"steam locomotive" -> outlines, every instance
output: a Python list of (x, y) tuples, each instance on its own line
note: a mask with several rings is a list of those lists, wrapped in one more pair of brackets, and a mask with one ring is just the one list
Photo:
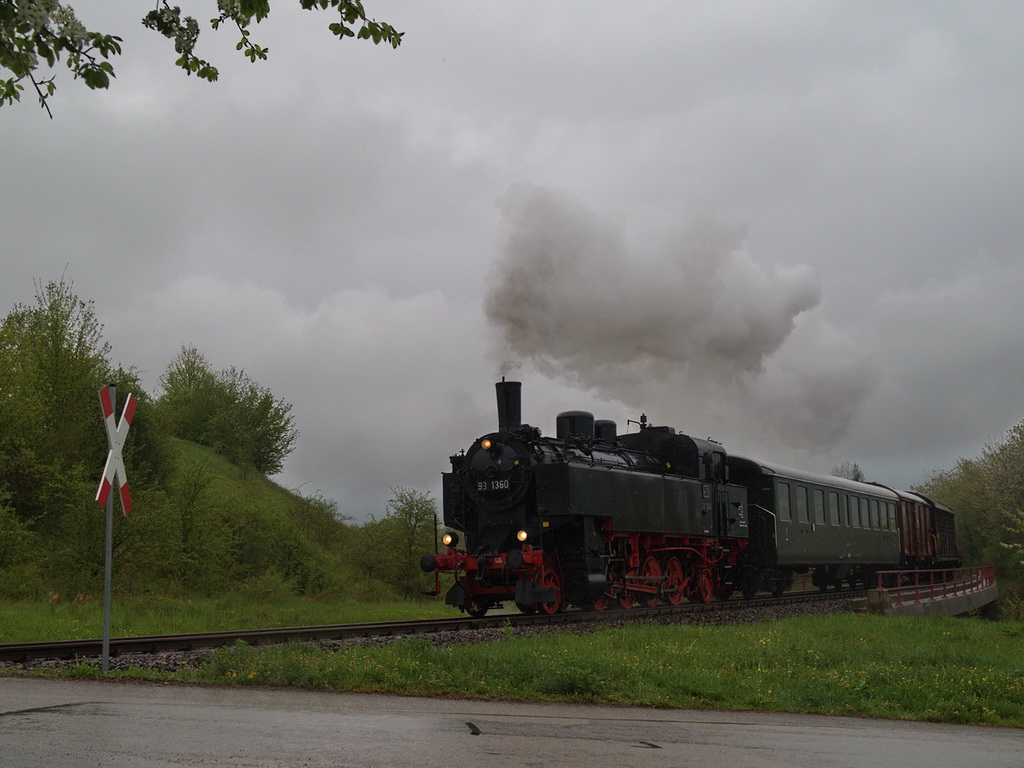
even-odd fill
[(692, 438), (668, 426), (653, 426), (641, 415), (636, 433), (617, 434), (617, 425), (580, 410), (558, 414), (555, 438), (542, 436), (540, 430), (521, 422), (521, 382), (497, 382), (498, 428), (451, 458), (451, 471), (443, 473), (444, 552), (423, 554), (420, 568), (435, 575), (435, 595), (441, 593), (440, 574), (455, 575), (445, 601), (476, 617), (511, 600), (525, 613), (557, 613), (569, 605), (601, 610), (614, 603), (628, 609), (640, 601), (649, 606), (728, 599), (737, 589), (747, 600), (760, 590), (779, 595), (793, 585), (794, 574), (810, 572), (818, 588), (866, 585), (880, 569), (951, 566), (958, 562), (952, 511), (919, 494), (808, 472), (727, 453), (720, 443)]

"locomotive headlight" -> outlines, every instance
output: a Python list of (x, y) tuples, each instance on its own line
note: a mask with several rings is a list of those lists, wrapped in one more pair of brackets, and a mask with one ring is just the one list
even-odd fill
[(480, 444), (483, 450), (488, 451), (492, 448), (492, 441), (488, 439), (483, 439)]
[(527, 541), (529, 537), (529, 531), (525, 529), (517, 531), (516, 537), (518, 541), (522, 543)]
[(442, 543), (446, 546), (450, 547), (454, 547), (458, 545), (459, 539), (458, 535), (455, 533), (448, 532), (450, 533), (445, 533), (442, 537)]

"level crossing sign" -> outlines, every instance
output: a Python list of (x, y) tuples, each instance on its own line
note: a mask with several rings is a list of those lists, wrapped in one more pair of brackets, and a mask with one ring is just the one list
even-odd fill
[(137, 402), (132, 393), (128, 395), (119, 423), (115, 424), (114, 409), (110, 386), (104, 386), (99, 393), (100, 399), (109, 446), (109, 451), (104, 470), (97, 494), (96, 500), (101, 507), (105, 507), (112, 487), (116, 483), (119, 489), (124, 515), (131, 513), (132, 506), (122, 452), (125, 440), (136, 408)]

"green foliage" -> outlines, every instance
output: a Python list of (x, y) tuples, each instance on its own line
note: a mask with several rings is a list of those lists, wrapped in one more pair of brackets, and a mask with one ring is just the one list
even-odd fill
[[(161, 521), (152, 521), (152, 528), (163, 524), (163, 533), (150, 538), (160, 542), (160, 558), (154, 561), (154, 570), (167, 589), (188, 594), (214, 594), (226, 590), (238, 589), (250, 594), (310, 594), (328, 591), (346, 570), (341, 563), (340, 544), (345, 528), (341, 520), (328, 521), (319, 501), (288, 492), (261, 477), (249, 477), (246, 472), (208, 449), (181, 441), (173, 443), (178, 458), (168, 508), (160, 513)], [(309, 534), (315, 528), (320, 540)]]
[(234, 535), (224, 523), (224, 517), (214, 505), (215, 499), (212, 489), (213, 477), (207, 457), (183, 457), (179, 462), (171, 499), (171, 509), (166, 521), (168, 527), (167, 540), (176, 544), (169, 553), (167, 570), (179, 587), (186, 592), (223, 586), (227, 581), (228, 574), (218, 567), (229, 561), (234, 545)]
[(114, 587), (118, 595), (145, 594), (209, 595), (235, 591), (256, 599), (317, 595), (356, 600), (414, 598), (431, 584), (418, 568), (419, 554), (434, 548), (435, 504), (426, 494), (396, 487), (383, 519), (352, 527), (330, 499), (290, 492), (268, 481), (263, 474), (278, 471), (298, 439), (289, 406), (234, 367), (216, 373), (196, 348), (183, 348), (161, 379), (163, 394), (155, 403), (142, 389), (134, 370), (113, 367), (92, 303), (79, 300), (70, 284), (61, 281), (37, 285), (35, 304), (15, 307), (0, 323), (0, 601), (30, 599), (52, 594), (56, 600), (87, 599), (101, 590), (104, 565), (104, 517), (95, 500), (99, 474), (107, 453), (98, 395), (103, 384), (116, 384), (122, 403), (129, 392), (139, 401), (123, 451), (135, 507), (132, 516), (114, 516)]
[(392, 489), (392, 497), (389, 501), (385, 517), (380, 520), (373, 519), (354, 531), (352, 560), (360, 569), (362, 576), (369, 580), (385, 581), (395, 586), (401, 596), (406, 599), (415, 599), (433, 586), (433, 577), (423, 573), (419, 566), (420, 555), (436, 550), (437, 515), (436, 502), (427, 494), (415, 490), (398, 487)]
[[(5, 365), (5, 381), (0, 390), (7, 394), (3, 424), (20, 430), (28, 429), (36, 448), (64, 463), (79, 459), (86, 435), (94, 431), (98, 410), (98, 389), (110, 379), (109, 346), (102, 339), (102, 327), (96, 318), (92, 303), (78, 300), (71, 284), (62, 281), (37, 284), (35, 306), (17, 305), (0, 324), (0, 345)], [(29, 414), (17, 412), (27, 405)]]
[(32, 561), (31, 553), (36, 541), (36, 537), (11, 509), (0, 503), (0, 594), (7, 594), (17, 599), (31, 599), (39, 596), (39, 580), (35, 565)]
[(251, 380), (244, 372), (232, 367), (218, 373), (213, 372), (206, 358), (194, 347), (184, 347), (160, 380), (164, 393), (159, 402), (178, 437), (211, 447), (235, 463), (252, 465), (260, 473), (273, 474), (281, 470), (284, 460), (292, 451), (298, 436), (290, 411), (291, 405), (275, 398), (270, 391)]
[(102, 430), (98, 391), (106, 383), (116, 383), (123, 394), (134, 391), (139, 403), (123, 453), (134, 484), (141, 488), (160, 482), (168, 470), (162, 434), (150, 402), (133, 371), (111, 367), (108, 348), (91, 302), (81, 301), (74, 293), (72, 284), (61, 281), (37, 284), (35, 305), (17, 305), (0, 323), (0, 494), (20, 521), (33, 530), (59, 527), (58, 520), (75, 509), (97, 512), (94, 500), (98, 475), (108, 451)]
[(13, 77), (0, 80), (0, 106), (20, 100), (23, 89), (22, 81), (26, 79), (33, 85), (40, 104), (51, 115), (48, 100), (57, 89), (53, 78), (37, 79), (36, 73), (42, 59), (52, 69), (63, 56), (75, 79), (81, 79), (89, 89), (107, 89), (114, 73), (110, 57), (121, 52), (121, 38), (88, 30), (77, 18), (72, 8), (53, 0), (0, 0), (0, 67), (12, 73)]
[(973, 564), (993, 563), (1000, 575), (1014, 577), (1024, 574), (1024, 421), (1007, 431), (1003, 439), (985, 447), (981, 456), (975, 459), (960, 459), (954, 469), (937, 473), (917, 489), (956, 510), (958, 543), (963, 549), (966, 561)]
[[(36, 76), (43, 60), (51, 70), (63, 56), (76, 79), (80, 79), (91, 89), (107, 88), (115, 74), (109, 58), (121, 52), (121, 38), (87, 30), (70, 6), (53, 0), (0, 0), (0, 66), (14, 76), (0, 80), (0, 106), (20, 100), (26, 79), (34, 86), (40, 105), (52, 116), (48, 100), (56, 91), (55, 77), (40, 79)], [(175, 64), (187, 73), (212, 82), (218, 79), (218, 68), (194, 54), (200, 31), (200, 24), (194, 17), (182, 15), (181, 7), (159, 0), (156, 7), (143, 17), (142, 24), (171, 40), (178, 57)], [(388, 43), (397, 49), (403, 35), (389, 24), (367, 17), (361, 0), (298, 0), (304, 10), (335, 10), (338, 15), (337, 21), (329, 24), (329, 31), (340, 39), (350, 37)], [(217, 0), (217, 17), (209, 21), (215, 31), (224, 23), (234, 24), (241, 36), (235, 48), (252, 61), (267, 58), (268, 49), (252, 42), (249, 25), (265, 20), (270, 10), (269, 0)]]

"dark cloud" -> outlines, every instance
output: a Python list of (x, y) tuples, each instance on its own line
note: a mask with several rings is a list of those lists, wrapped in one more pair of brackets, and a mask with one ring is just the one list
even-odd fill
[(488, 316), (501, 324), (524, 381), (524, 417), (550, 431), (557, 411), (581, 406), (622, 422), (643, 412), (688, 431), (718, 436), (729, 446), (820, 469), (852, 459), (884, 480), (907, 485), (975, 450), (1020, 420), (1020, 255), (1024, 248), (1024, 173), (1021, 30), (1024, 5), (989, 0), (962, 5), (913, 2), (654, 3), (625, 13), (621, 4), (570, 2), (540, 7), (375, 2), (371, 12), (408, 32), (398, 51), (331, 37), (323, 15), (282, 7), (255, 32), (271, 59), (252, 65), (235, 51), (231, 32), (203, 33), (202, 50), (222, 71), (218, 84), (201, 83), (174, 69), (172, 47), (116, 4), (81, 4), (79, 16), (125, 38), (112, 90), (92, 93), (60, 72), (53, 122), (30, 102), (0, 111), (7, 150), (0, 182), (0, 311), (32, 299), (32, 280), (67, 276), (83, 298), (94, 299), (118, 360), (141, 369), (150, 388), (182, 344), (196, 344), (218, 366), (238, 365), (295, 406), (302, 438), (281, 479), (336, 496), (353, 515), (380, 514), (392, 485), (417, 485), (434, 490), (449, 455), (494, 426), (493, 379), (501, 372), (488, 347)]

